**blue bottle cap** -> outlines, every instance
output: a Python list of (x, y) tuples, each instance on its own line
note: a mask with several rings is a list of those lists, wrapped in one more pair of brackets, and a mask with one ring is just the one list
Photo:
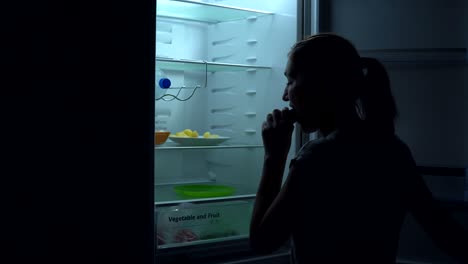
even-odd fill
[(169, 88), (171, 85), (171, 81), (167, 78), (161, 78), (159, 81), (159, 87), (165, 89)]

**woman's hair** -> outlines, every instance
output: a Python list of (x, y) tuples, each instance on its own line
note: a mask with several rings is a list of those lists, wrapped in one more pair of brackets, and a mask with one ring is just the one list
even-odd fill
[(319, 93), (329, 97), (338, 106), (349, 111), (351, 106), (357, 107), (360, 111), (362, 119), (370, 126), (394, 133), (394, 121), (397, 116), (397, 108), (391, 91), (389, 77), (384, 67), (377, 59), (360, 57), (354, 46), (344, 38), (332, 33), (323, 33), (307, 37), (293, 46), (289, 54), (290, 59), (294, 65), (292, 75), (301, 72), (307, 76), (314, 76), (314, 88), (309, 91), (313, 94)]

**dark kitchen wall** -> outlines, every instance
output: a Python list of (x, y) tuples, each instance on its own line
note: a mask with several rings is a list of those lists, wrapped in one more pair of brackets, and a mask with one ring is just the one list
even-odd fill
[[(446, 64), (432, 67), (429, 63), (421, 63), (414, 65), (410, 63), (386, 64), (391, 78), (393, 92), (396, 99), (400, 114), (396, 132), (408, 143), (418, 164), (437, 166), (466, 166), (468, 159), (468, 125), (468, 109), (465, 103), (468, 99), (467, 86), (467, 65)], [(414, 52), (407, 53), (407, 49), (423, 51), (428, 57), (443, 57), (439, 49), (467, 48), (468, 35), (466, 14), (468, 13), (468, 2), (461, 0), (440, 1), (436, 0), (425, 1), (385, 0), (372, 1), (366, 0), (349, 1), (343, 0), (333, 0), (330, 7), (331, 11), (330, 29), (349, 38), (359, 50), (380, 49), (390, 49), (394, 57), (410, 60), (414, 59)], [(369, 55), (381, 56), (377, 52)], [(362, 52), (363, 55), (370, 54)]]
[[(350, 39), (360, 51), (362, 55), (401, 61), (396, 63), (385, 63), (391, 79), (392, 90), (396, 100), (400, 116), (397, 122), (397, 133), (409, 146), (418, 165), (422, 166), (449, 167), (467, 167), (468, 161), (468, 76), (468, 63), (456, 63), (458, 59), (467, 59), (461, 49), (468, 47), (468, 2), (461, 0), (440, 1), (436, 0), (425, 1), (421, 0), (408, 1), (404, 0), (358, 0), (354, 1), (340, 0), (327, 1), (329, 5), (327, 24), (322, 30), (336, 32)], [(451, 259), (436, 247), (412, 216), (408, 214), (401, 235), (399, 255), (401, 260), (421, 261), (435, 263), (453, 263)], [(464, 177), (425, 176), (429, 186), (437, 199), (463, 199)], [(467, 227), (468, 219), (466, 213), (466, 206), (448, 207), (460, 223)], [(445, 55), (447, 59), (446, 63), (434, 63), (434, 58), (443, 59)], [(416, 62), (420, 54), (426, 56), (427, 60)]]

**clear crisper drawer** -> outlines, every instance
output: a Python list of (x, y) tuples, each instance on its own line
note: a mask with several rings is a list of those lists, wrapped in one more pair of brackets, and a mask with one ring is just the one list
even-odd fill
[(158, 249), (177, 247), (237, 239), (247, 238), (248, 236), (251, 213), (253, 208), (253, 200), (245, 200), (241, 201), (234, 201), (211, 204), (199, 204), (183, 203), (176, 206), (162, 207), (157, 207), (155, 211), (157, 246)]

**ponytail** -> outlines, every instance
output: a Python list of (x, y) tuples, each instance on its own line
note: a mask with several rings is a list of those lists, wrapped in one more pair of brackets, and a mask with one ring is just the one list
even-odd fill
[(364, 80), (358, 102), (358, 108), (363, 114), (363, 118), (368, 125), (377, 129), (382, 130), (385, 132), (394, 133), (395, 131), (394, 122), (397, 116), (397, 110), (395, 101), (391, 91), (389, 77), (385, 68), (377, 59), (372, 58), (362, 57), (361, 60), (364, 69)]

